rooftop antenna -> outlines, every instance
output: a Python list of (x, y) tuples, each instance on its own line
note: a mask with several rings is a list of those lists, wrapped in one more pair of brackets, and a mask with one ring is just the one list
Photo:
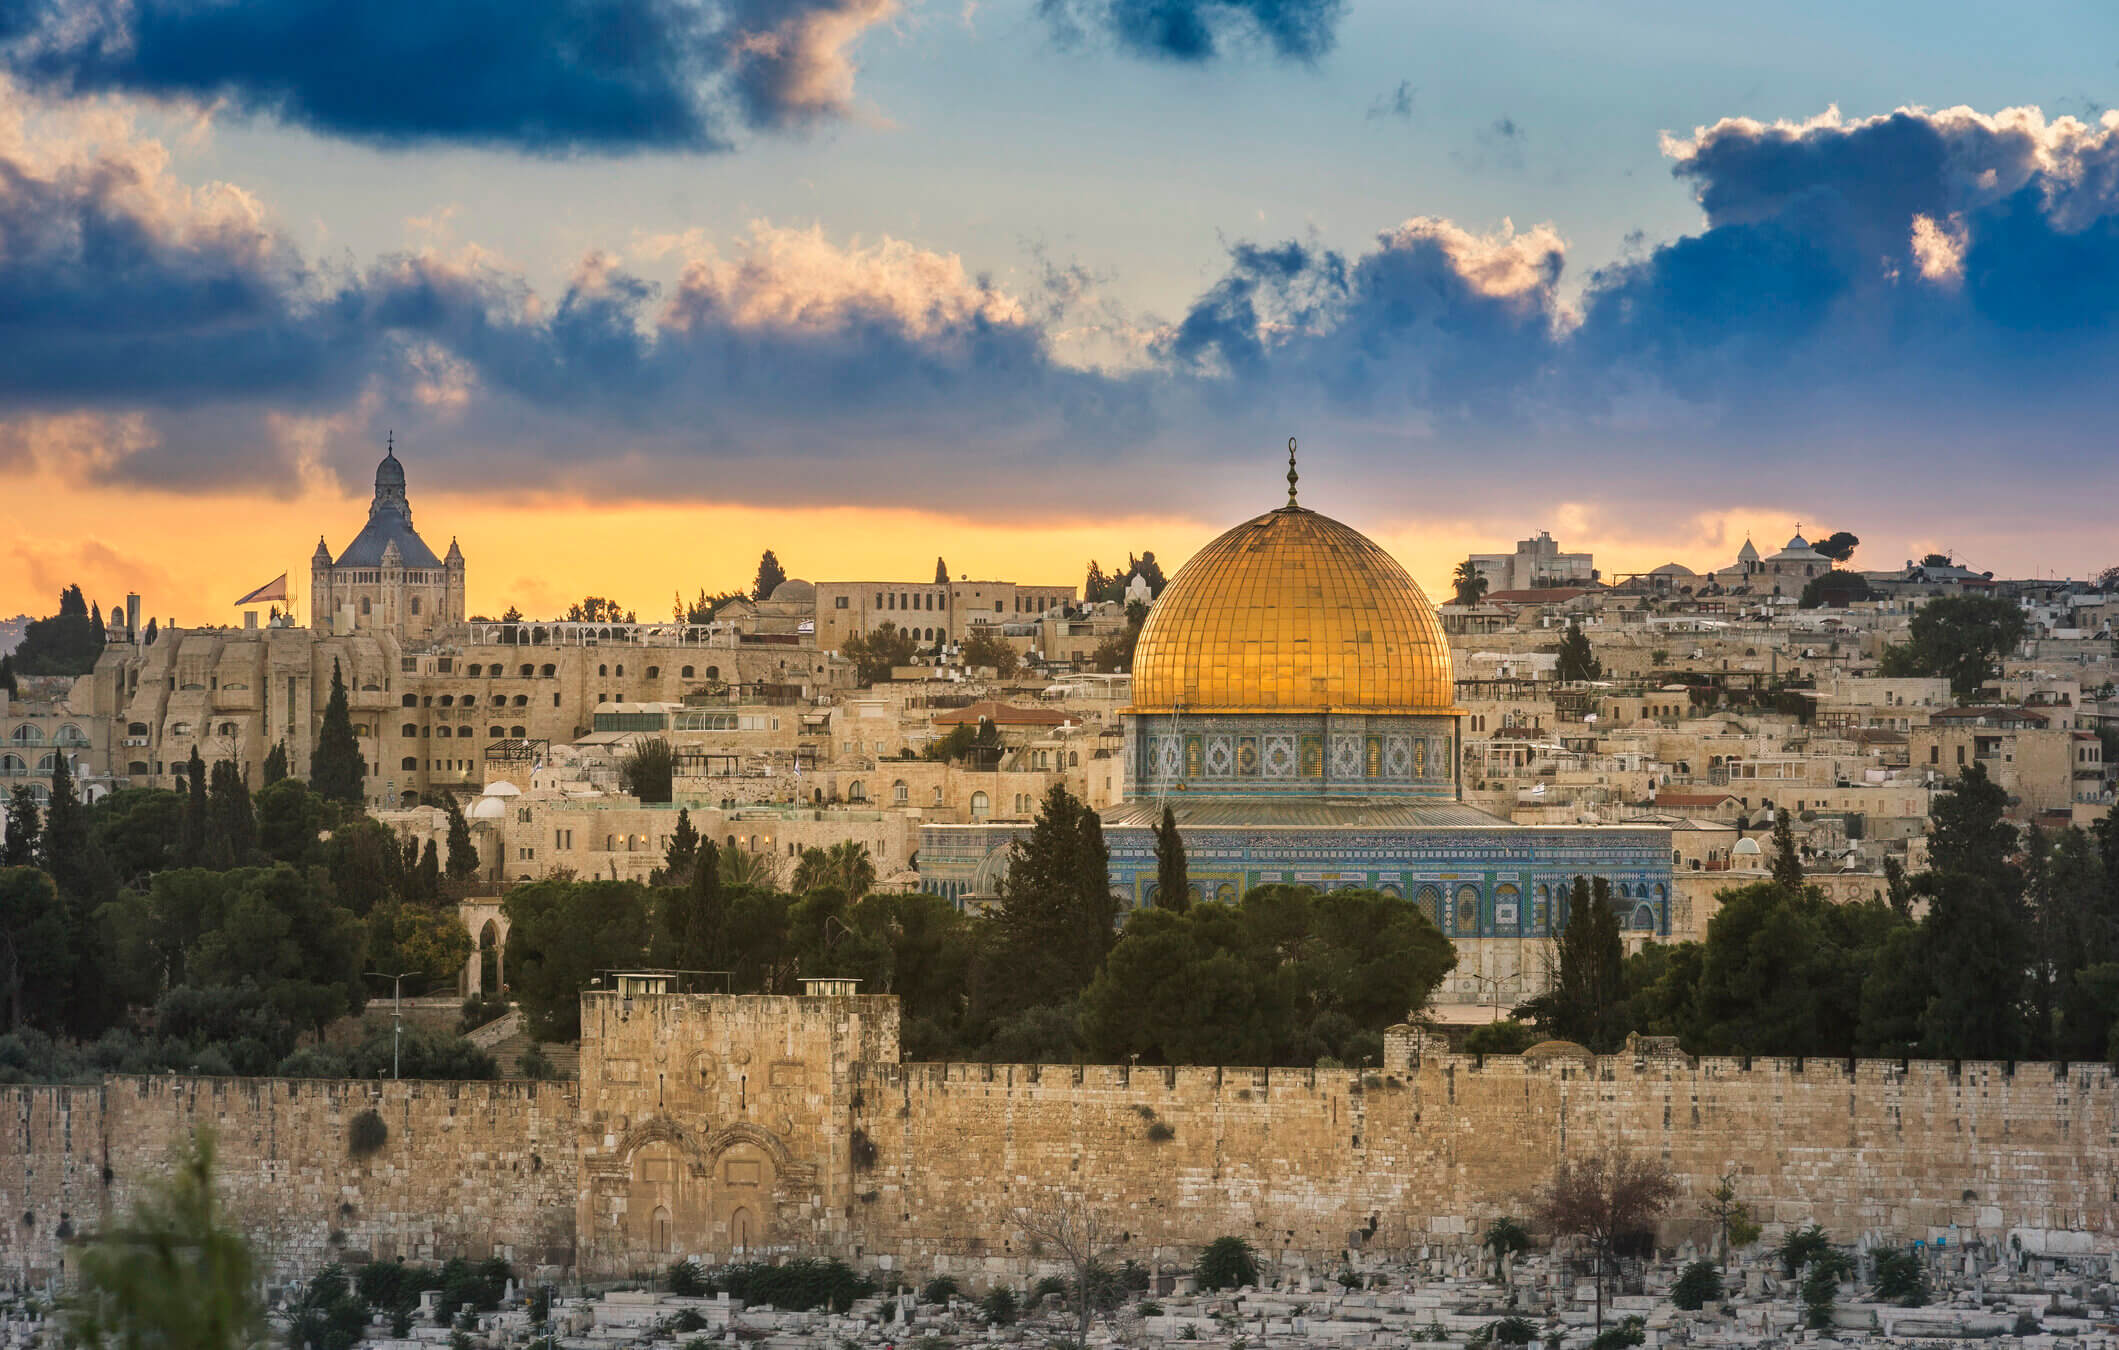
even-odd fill
[(1296, 469), (1297, 440), (1291, 436), (1288, 442), (1288, 451), (1289, 467), (1287, 475), (1288, 486), (1288, 509), (1297, 509), (1297, 494), (1296, 487), (1299, 476)]

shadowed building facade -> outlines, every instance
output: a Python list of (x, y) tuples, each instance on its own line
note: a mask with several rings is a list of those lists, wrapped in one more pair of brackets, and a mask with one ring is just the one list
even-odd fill
[[(1450, 649), (1434, 611), (1417, 584), (1388, 553), (1356, 530), (1298, 505), (1292, 488), (1286, 505), (1238, 525), (1207, 545), (1174, 576), (1142, 629), (1134, 661), (1132, 706), (1124, 712), (1125, 801), (1102, 813), (1114, 891), (1131, 906), (1152, 905), (1157, 897), (1153, 831), (1167, 806), (1185, 842), (1192, 900), (1232, 902), (1253, 886), (1284, 882), (1324, 889), (1370, 887), (1414, 902), (1459, 948), (1460, 964), (1440, 996), (1465, 1001), (1521, 998), (1543, 987), (1545, 944), (1567, 919), (1567, 893), (1575, 876), (1606, 878), (1623, 927), (1637, 934), (1669, 935), (1670, 832), (1658, 826), (1519, 826), (1462, 803), (1458, 775), (1460, 740)], [(1017, 825), (928, 826), (921, 834), (920, 870), (928, 890), (959, 900), (994, 895), (1005, 873)]]

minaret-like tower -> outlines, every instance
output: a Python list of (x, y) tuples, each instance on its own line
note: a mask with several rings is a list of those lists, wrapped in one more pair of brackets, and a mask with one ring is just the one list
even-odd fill
[(446, 578), (445, 601), (440, 621), (452, 624), (464, 624), (466, 615), (466, 562), (456, 539), (453, 536), (444, 560)]
[(337, 600), (334, 592), (332, 556), (321, 534), (312, 558), (312, 571), (309, 598), (312, 629), (322, 632), (330, 632), (333, 626)]

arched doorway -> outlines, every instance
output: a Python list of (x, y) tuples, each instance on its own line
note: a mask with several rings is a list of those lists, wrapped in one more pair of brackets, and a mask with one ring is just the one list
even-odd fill
[(501, 961), (502, 955), (496, 922), (489, 918), (480, 930), (478, 937), (479, 991), (487, 997), (498, 997), (504, 989)]
[(731, 1212), (729, 1224), (731, 1255), (738, 1260), (745, 1259), (754, 1243), (754, 1220), (750, 1208), (739, 1206)]

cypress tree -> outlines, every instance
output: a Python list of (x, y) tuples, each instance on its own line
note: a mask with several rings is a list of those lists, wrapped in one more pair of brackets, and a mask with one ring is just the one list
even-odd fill
[(19, 696), (19, 689), (11, 655), (0, 655), (0, 690), (5, 692), (11, 697)]
[(662, 947), (670, 964), (680, 970), (705, 970), (723, 968), (728, 964), (726, 946), (726, 912), (718, 864), (720, 854), (711, 840), (702, 840), (693, 858), (689, 880), (683, 889), (663, 891), (657, 909), (662, 931)]
[(257, 848), (257, 823), (249, 791), (242, 772), (233, 761), (222, 759), (213, 764), (208, 797), (208, 851), (217, 858), (225, 856), (224, 866), (242, 866), (249, 862)]
[(446, 874), (452, 882), (466, 883), (475, 878), (479, 865), (478, 854), (462, 810), (453, 793), (444, 794), (443, 802), (447, 819), (447, 845)]
[(420, 898), (429, 901), (436, 901), (440, 899), (441, 868), (438, 848), (434, 840), (429, 839), (425, 844), (418, 863), (415, 882)]
[(310, 787), (325, 799), (359, 807), (363, 802), (367, 766), (353, 733), (345, 684), (339, 662), (335, 658), (330, 693), (311, 766)]
[(1794, 891), (1798, 891), (1804, 886), (1804, 872), (1797, 850), (1792, 828), (1792, 817), (1787, 809), (1777, 809), (1773, 832), (1774, 852), (1772, 875), (1775, 882)]
[(690, 881), (697, 858), (701, 837), (689, 818), (688, 808), (680, 808), (680, 813), (665, 854), (665, 874), (668, 884), (685, 885)]
[(1609, 881), (1578, 876), (1573, 882), (1568, 919), (1557, 941), (1558, 957), (1550, 991), (1528, 1002), (1542, 1026), (1556, 1036), (1577, 1041), (1595, 1050), (1609, 1049), (1616, 1036), (1623, 961), (1623, 946), (1618, 918), (1609, 903)]
[(1924, 1052), (1939, 1058), (2008, 1059), (2020, 1057), (2028, 1045), (2028, 1029), (2022, 1011), (2032, 953), (2022, 871), (2010, 860), (2017, 846), (2017, 830), (2005, 821), (2006, 792), (1975, 762), (1932, 807), (1931, 871), (1922, 880), (1931, 902), (1925, 926), (1929, 967), (1943, 996), (1931, 999), (1921, 1019)]
[(289, 777), (288, 759), (284, 739), (276, 742), (265, 758), (263, 766), (263, 786), (270, 786)]
[(1176, 823), (1173, 809), (1166, 805), (1160, 823), (1155, 831), (1155, 848), (1157, 868), (1157, 893), (1155, 903), (1157, 907), (1181, 913), (1187, 911), (1190, 901), (1187, 858), (1184, 844)]
[(6, 810), (6, 828), (4, 840), (0, 840), (0, 867), (37, 867), (41, 832), (41, 814), (27, 785), (16, 785), (11, 790)]
[(937, 561), (935, 579), (936, 584), (946, 584), (949, 580), (949, 576), (945, 561), (938, 556)]
[(180, 823), (179, 858), (182, 866), (195, 867), (207, 865), (208, 852), (208, 806), (206, 769), (198, 748), (193, 745), (185, 768), (186, 794)]

